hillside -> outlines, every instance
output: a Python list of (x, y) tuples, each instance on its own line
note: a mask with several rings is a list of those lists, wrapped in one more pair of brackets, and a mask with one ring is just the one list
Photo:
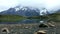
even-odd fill
[(55, 21), (60, 21), (60, 12), (52, 14), (51, 14), (47, 16), (50, 20)]
[(27, 18), (25, 17), (24, 17), (16, 15), (0, 15), (0, 22), (16, 22), (22, 20)]

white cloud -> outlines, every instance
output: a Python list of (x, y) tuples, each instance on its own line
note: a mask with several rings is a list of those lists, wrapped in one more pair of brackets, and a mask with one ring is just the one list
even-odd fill
[(40, 8), (44, 7), (49, 10), (52, 10), (57, 9), (55, 10), (60, 9), (60, 0), (0, 0), (0, 11), (5, 10), (6, 10), (11, 7), (15, 7), (17, 5), (28, 6)]
[(0, 11), (7, 10), (8, 8), (16, 6), (18, 3), (18, 1), (14, 0), (0, 0)]
[(46, 0), (46, 8), (49, 10), (55, 10), (60, 9), (60, 0)]

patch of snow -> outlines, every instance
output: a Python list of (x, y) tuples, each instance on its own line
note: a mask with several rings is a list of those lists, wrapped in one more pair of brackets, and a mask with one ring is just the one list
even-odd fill
[(27, 9), (28, 8), (23, 8), (21, 9), (26, 11)]
[(40, 9), (40, 15), (46, 15), (47, 14), (47, 10), (46, 9), (42, 9), (41, 11)]

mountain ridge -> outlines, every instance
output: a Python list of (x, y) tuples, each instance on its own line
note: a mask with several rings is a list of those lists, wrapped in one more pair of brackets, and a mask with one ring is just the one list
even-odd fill
[(28, 7), (22, 6), (23, 7), (19, 6), (17, 6), (13, 8), (10, 8), (7, 10), (0, 12), (0, 15), (14, 15), (27, 16), (29, 17), (34, 16), (39, 16), (42, 15), (40, 16), (46, 15), (53, 14), (51, 13), (45, 8), (44, 7), (41, 11), (39, 8)]

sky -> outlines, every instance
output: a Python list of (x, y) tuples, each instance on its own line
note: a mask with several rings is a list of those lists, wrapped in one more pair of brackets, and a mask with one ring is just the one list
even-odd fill
[(49, 11), (53, 11), (51, 10), (55, 11), (59, 9), (60, 9), (60, 0), (0, 0), (0, 12), (6, 10), (7, 10), (12, 7), (14, 7), (18, 5), (25, 6), (35, 7), (41, 9), (41, 8), (45, 8)]

